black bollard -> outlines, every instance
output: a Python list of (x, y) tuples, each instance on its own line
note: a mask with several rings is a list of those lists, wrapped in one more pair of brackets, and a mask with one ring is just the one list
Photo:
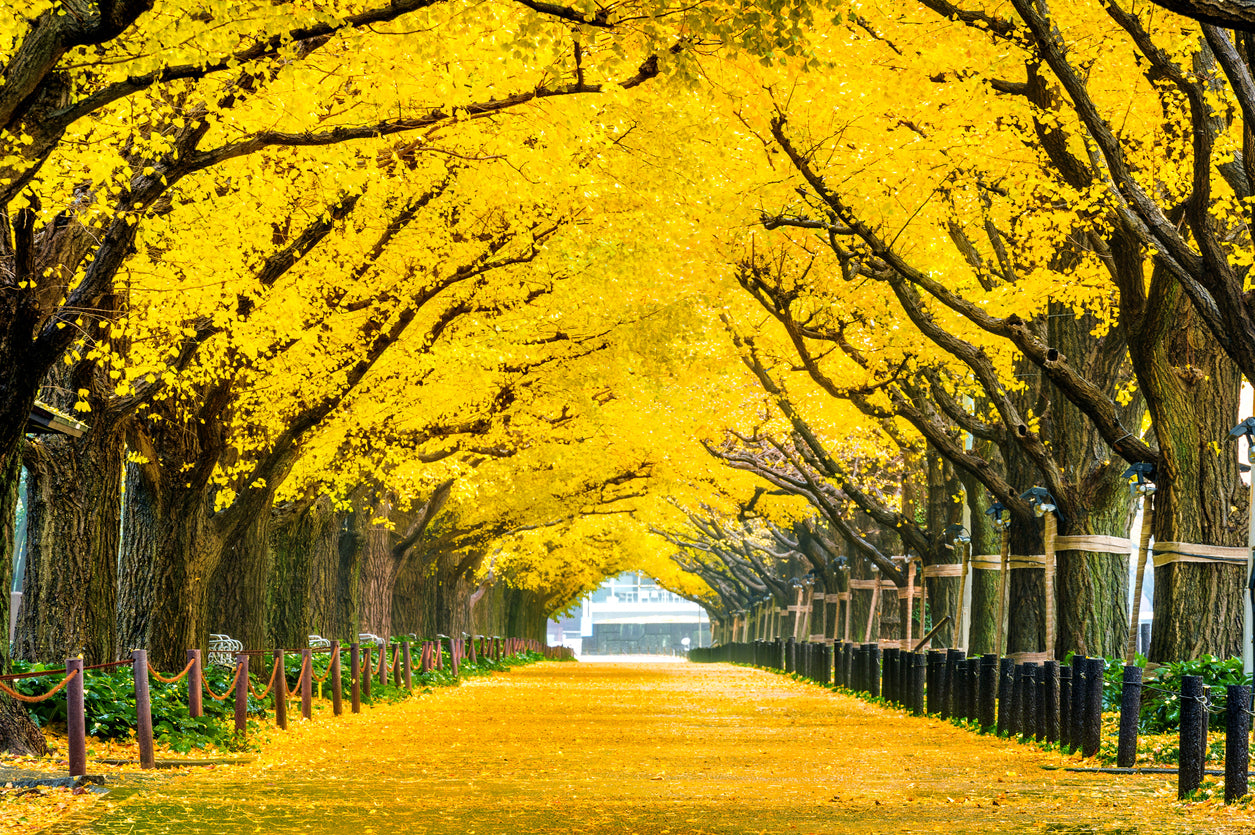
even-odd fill
[(1232, 803), (1248, 794), (1248, 773), (1250, 757), (1249, 742), (1251, 727), (1251, 716), (1252, 688), (1248, 685), (1229, 685), (1226, 689), (1226, 742), (1225, 765), (1225, 804)]
[(1071, 710), (1070, 711), (1071, 741), (1070, 749), (1074, 751), (1082, 749), (1084, 738), (1084, 723), (1086, 699), (1086, 689), (1089, 672), (1088, 660), (1083, 656), (1074, 656), (1073, 661)]
[(820, 683), (825, 686), (829, 686), (833, 683), (834, 661), (834, 650), (835, 648), (833, 644), (823, 644), (820, 649), (821, 660)]
[(1058, 739), (1061, 750), (1066, 751), (1071, 748), (1071, 724), (1070, 720), (1072, 677), (1072, 666), (1062, 664), (1059, 668), (1059, 712)]
[(1021, 717), (1020, 742), (1028, 742), (1034, 739), (1037, 726), (1038, 700), (1037, 696), (1038, 664), (1031, 662), (1021, 665)]
[(949, 718), (957, 715), (956, 682), (957, 675), (956, 670), (958, 662), (965, 659), (963, 650), (950, 648), (945, 651), (945, 665), (942, 675), (942, 684), (943, 696), (941, 714), (942, 718)]
[(979, 724), (982, 731), (987, 732), (994, 728), (996, 720), (996, 701), (998, 681), (998, 658), (994, 653), (982, 655), (979, 662), (980, 675), (979, 694), (980, 699), (979, 710)]
[(1123, 670), (1117, 757), (1117, 767), (1130, 768), (1134, 766), (1136, 759), (1142, 687), (1142, 669), (1135, 665), (1126, 665)]
[(897, 697), (899, 705), (910, 711), (914, 710), (913, 701), (913, 678), (916, 661), (916, 653), (900, 649), (897, 673)]
[(927, 654), (928, 677), (926, 682), (927, 692), (927, 713), (935, 715), (942, 714), (946, 699), (946, 687), (944, 681), (946, 654), (945, 650), (930, 650)]
[(880, 697), (881, 665), (881, 650), (879, 646), (875, 644), (869, 644), (869, 681), (870, 691), (869, 695), (874, 698)]
[(1059, 692), (1059, 663), (1054, 660), (1047, 660), (1043, 666), (1043, 686), (1042, 691), (1044, 718), (1044, 740), (1051, 743), (1059, 742), (1059, 711), (1060, 707)]
[(965, 717), (971, 721), (976, 721), (980, 707), (980, 692), (981, 686), (980, 659), (973, 658), (966, 661), (967, 689), (965, 696)]
[(785, 663), (784, 672), (789, 673), (796, 672), (796, 662), (797, 658), (796, 649), (796, 641), (791, 637), (785, 641)]
[(998, 710), (996, 730), (998, 735), (1002, 735), (1008, 732), (1011, 710), (1011, 687), (1013, 679), (1014, 661), (1010, 658), (1000, 658), (999, 663), (998, 686), (997, 692)]
[(886, 647), (883, 651), (883, 660), (884, 672), (882, 692), (885, 700), (893, 704), (900, 704), (902, 700), (902, 694), (898, 687), (899, 677), (898, 672), (903, 654), (899, 647)]
[(965, 659), (958, 659), (954, 665), (954, 673), (950, 689), (951, 717), (956, 719), (965, 720), (969, 718), (967, 714), (969, 695), (969, 661)]
[(1182, 676), (1179, 743), (1178, 786), (1178, 799), (1183, 799), (1200, 786), (1203, 776), (1207, 717), (1202, 676)]
[(1088, 758), (1097, 755), (1101, 742), (1101, 719), (1103, 695), (1103, 674), (1106, 662), (1101, 658), (1087, 659), (1087, 670), (1085, 694), (1085, 711), (1082, 742), (1082, 756)]
[(910, 665), (910, 692), (911, 710), (916, 715), (924, 715), (925, 709), (926, 675), (928, 664), (925, 654), (921, 652), (907, 653)]
[(1013, 668), (1010, 693), (1010, 707), (1007, 731), (1012, 738), (1018, 735), (1023, 724), (1024, 714), (1024, 691), (1023, 682), (1024, 664), (1015, 664)]
[(866, 683), (866, 672), (868, 664), (868, 648), (865, 644), (853, 647), (852, 676), (852, 689), (857, 693), (865, 693), (869, 689)]

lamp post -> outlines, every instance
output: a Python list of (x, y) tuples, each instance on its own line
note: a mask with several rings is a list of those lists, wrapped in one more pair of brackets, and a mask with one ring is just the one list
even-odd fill
[(1055, 541), (1057, 534), (1058, 515), (1056, 502), (1045, 487), (1033, 487), (1023, 493), (1020, 497), (1033, 503), (1035, 515), (1044, 519), (1044, 536), (1045, 566), (1044, 564), (1045, 605), (1044, 609), (1046, 654), (1047, 659), (1054, 660), (1057, 624), (1054, 588), (1055, 574)]
[(1246, 570), (1246, 582), (1247, 594), (1244, 601), (1243, 634), (1243, 648), (1242, 652), (1244, 677), (1250, 678), (1255, 670), (1255, 658), (1252, 643), (1255, 638), (1255, 631), (1252, 621), (1255, 616), (1255, 559), (1255, 500), (1255, 417), (1248, 417), (1231, 430), (1229, 436), (1235, 439), (1245, 436), (1248, 444), (1248, 462), (1251, 466), (1251, 476), (1250, 505)]
[(965, 599), (967, 588), (967, 575), (969, 570), (970, 548), (970, 534), (966, 528), (961, 525), (953, 524), (947, 527), (946, 534), (961, 552), (960, 557), (961, 567), (958, 601), (958, 615), (955, 619), (953, 634), (951, 643), (952, 647), (960, 647), (960, 643), (963, 632), (963, 628), (968, 616), (968, 609)]
[(1009, 560), (1009, 535), (1010, 519), (1009, 512), (1005, 506), (995, 501), (985, 513), (990, 516), (993, 526), (999, 530), (1001, 535), (1000, 554), (1000, 573), (998, 611), (996, 625), (996, 643), (995, 648), (997, 657), (1002, 658), (1004, 646), (1008, 586)]
[(1123, 477), (1130, 482), (1129, 487), (1133, 494), (1141, 497), (1142, 505), (1142, 516), (1136, 572), (1131, 609), (1130, 624), (1126, 648), (1126, 664), (1131, 665), (1135, 663), (1137, 651), (1137, 640), (1140, 621), (1140, 608), (1150, 540), (1152, 533), (1154, 514), (1154, 505), (1153, 496), (1157, 487), (1152, 480), (1154, 467), (1151, 463), (1137, 463), (1132, 465), (1124, 472)]

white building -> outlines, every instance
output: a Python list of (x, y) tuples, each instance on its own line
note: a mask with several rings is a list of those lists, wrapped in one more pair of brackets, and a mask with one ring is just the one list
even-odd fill
[(597, 589), (583, 598), (577, 613), (548, 623), (548, 640), (551, 645), (561, 644), (572, 648), (576, 654), (680, 654), (695, 646), (710, 646), (710, 630), (708, 618), (701, 607), (662, 588), (651, 578), (635, 571), (606, 579)]

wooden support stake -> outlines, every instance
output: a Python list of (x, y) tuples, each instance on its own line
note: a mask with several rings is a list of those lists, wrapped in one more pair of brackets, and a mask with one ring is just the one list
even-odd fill
[(286, 678), (285, 652), (280, 648), (275, 654), (275, 664), (273, 693), (277, 727), (285, 730), (288, 728), (287, 715), (287, 706), (288, 692)]
[(360, 645), (352, 642), (350, 646), (351, 654), (350, 664), (351, 688), (351, 712), (355, 714), (360, 713), (361, 699), (361, 666)]
[(241, 654), (236, 656), (236, 663), (239, 670), (233, 696), (234, 727), (237, 735), (242, 736), (247, 732), (247, 705), (249, 686), (249, 655)]
[(83, 659), (79, 657), (66, 660), (66, 675), (76, 673), (66, 688), (67, 710), (68, 761), (70, 777), (79, 777), (86, 774), (86, 749), (85, 738), (86, 734)]
[(309, 647), (302, 650), (302, 672), (300, 681), (301, 703), (301, 710), (302, 718), (312, 720), (312, 651)]
[(201, 653), (200, 649), (192, 649), (187, 651), (187, 660), (194, 663), (187, 677), (187, 691), (189, 715), (194, 718), (203, 716), (203, 695)]
[(332, 682), (332, 694), (333, 716), (342, 716), (342, 687), (341, 664), (341, 649), (339, 641), (333, 641), (329, 674)]
[(136, 735), (139, 751), (140, 765), (142, 769), (150, 769), (155, 767), (155, 760), (147, 652), (141, 648), (131, 652), (133, 674), (134, 692), (136, 703), (137, 722)]

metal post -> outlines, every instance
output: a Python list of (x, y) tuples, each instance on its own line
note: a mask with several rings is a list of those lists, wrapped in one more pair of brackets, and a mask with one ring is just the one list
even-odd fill
[(236, 680), (235, 690), (233, 695), (234, 725), (236, 734), (241, 736), (247, 731), (247, 705), (249, 685), (249, 656), (245, 654), (239, 654), (236, 658), (236, 663), (239, 671)]
[(331, 660), (329, 673), (332, 684), (332, 694), (333, 716), (342, 716), (342, 687), (341, 664), (341, 649), (339, 641), (332, 641)]
[(201, 653), (199, 649), (192, 649), (187, 651), (187, 661), (194, 662), (187, 676), (187, 687), (189, 716), (195, 718), (203, 716), (203, 695)]
[(1142, 687), (1142, 669), (1135, 665), (1126, 665), (1123, 670), (1117, 760), (1117, 767), (1129, 768), (1135, 766), (1138, 738), (1138, 732)]
[(1249, 743), (1251, 727), (1251, 704), (1252, 688), (1248, 685), (1228, 685), (1226, 691), (1226, 743), (1225, 766), (1225, 803), (1232, 803), (1248, 794), (1248, 772), (1250, 761)]
[(76, 672), (66, 689), (67, 709), (68, 762), (70, 777), (79, 777), (86, 774), (86, 764), (84, 682), (83, 659), (80, 657), (66, 660), (66, 676)]
[(139, 752), (140, 765), (142, 769), (150, 769), (155, 767), (155, 759), (147, 655), (146, 650), (138, 649), (131, 652), (134, 690), (137, 718), (136, 736)]

